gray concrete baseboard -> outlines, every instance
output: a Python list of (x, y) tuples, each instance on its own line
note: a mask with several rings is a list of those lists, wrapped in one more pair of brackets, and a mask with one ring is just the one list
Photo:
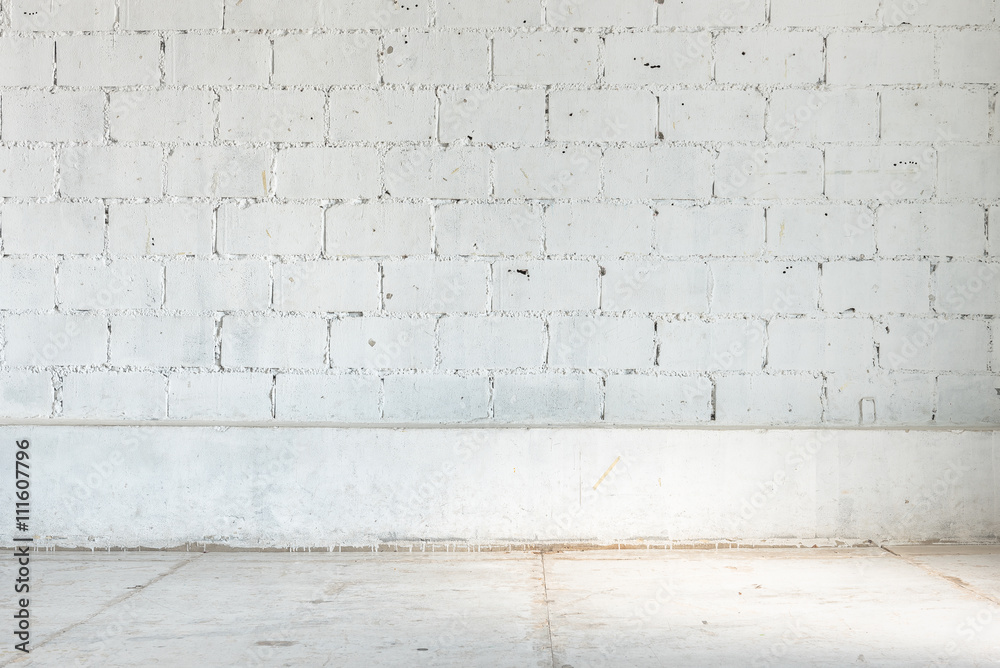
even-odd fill
[(1000, 430), (748, 430), (601, 428), (339, 428), (168, 426), (23, 426), (0, 426), (0, 456), (13, 467), (17, 441), (29, 440), (31, 505), (28, 533), (15, 532), (13, 476), (7, 476), (2, 541), (8, 547), (16, 536), (32, 536), (35, 548), (172, 548), (208, 545), (213, 549), (265, 548), (470, 550), (589, 545), (656, 548), (770, 545), (852, 545), (860, 543), (995, 542), (1000, 534)]

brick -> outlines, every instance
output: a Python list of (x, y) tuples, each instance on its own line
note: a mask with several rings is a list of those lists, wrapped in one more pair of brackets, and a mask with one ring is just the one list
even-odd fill
[(815, 313), (818, 309), (819, 287), (819, 270), (817, 264), (808, 262), (742, 261), (730, 261), (711, 262), (712, 286), (711, 309), (712, 313), (747, 313), (769, 315), (777, 313), (796, 314)]
[(82, 142), (102, 140), (104, 135), (104, 94), (100, 91), (60, 91), (54, 92), (31, 90), (15, 90), (3, 92), (2, 119), (2, 136), (5, 141), (39, 141), (54, 142), (67, 141)]
[(988, 364), (988, 352), (989, 334), (986, 323), (982, 321), (892, 317), (887, 319), (876, 328), (876, 343), (879, 348), (879, 364), (881, 368), (894, 370), (967, 372), (986, 371)]
[(277, 153), (275, 172), (275, 191), (278, 197), (300, 199), (349, 199), (377, 197), (380, 191), (379, 160), (377, 151), (372, 148), (355, 148), (295, 147), (282, 150)]
[(982, 256), (986, 245), (985, 232), (985, 213), (982, 206), (973, 204), (947, 203), (922, 203), (882, 205), (877, 212), (877, 228), (880, 254), (884, 256), (915, 255), (967, 256)]
[(333, 0), (324, 3), (325, 25), (330, 28), (345, 29), (359, 28), (382, 29), (421, 27), (427, 25), (429, 4), (426, 0)]
[(728, 90), (675, 90), (660, 94), (659, 117), (659, 127), (666, 140), (677, 141), (763, 141), (765, 137), (765, 99), (758, 91)]
[(367, 423), (379, 421), (380, 413), (379, 408), (380, 380), (374, 377), (345, 375), (316, 375), (278, 374), (276, 379), (275, 402), (276, 419), (280, 421)]
[(488, 83), (490, 76), (489, 39), (483, 34), (465, 32), (415, 32), (385, 34), (383, 39), (385, 46), (383, 61), (385, 82), (401, 84), (459, 84)]
[(807, 375), (740, 375), (723, 377), (716, 380), (716, 423), (723, 425), (776, 425), (819, 424), (823, 410), (821, 398), (823, 380)]
[(827, 40), (827, 55), (828, 59), (827, 78), (829, 84), (865, 85), (882, 84), (923, 83), (935, 80), (934, 59), (934, 35), (910, 32), (851, 33), (832, 33)]
[(606, 380), (605, 419), (608, 423), (661, 425), (666, 424), (691, 424), (708, 422), (711, 418), (712, 384), (706, 377), (678, 377), (610, 374)]
[(223, 318), (221, 334), (221, 361), (224, 368), (276, 368), (280, 369), (297, 368), (326, 368), (328, 325), (324, 319), (288, 316), (280, 317), (242, 316), (227, 315)]
[(881, 123), (881, 140), (886, 141), (972, 141), (985, 142), (989, 135), (989, 99), (986, 90), (967, 90), (941, 87), (912, 90), (887, 90), (882, 92)]
[(257, 0), (245, 3), (240, 0), (225, 0), (225, 28), (239, 30), (260, 30), (313, 29), (321, 28), (324, 23), (324, 3), (311, 0)]
[(547, 32), (510, 35), (505, 34), (495, 36), (493, 42), (493, 77), (496, 83), (501, 85), (582, 84), (593, 83), (597, 81), (599, 61), (598, 57), (599, 41), (597, 35)]
[(572, 260), (531, 260), (521, 261), (505, 260), (494, 264), (493, 311), (556, 311), (594, 309), (599, 305), (598, 267), (595, 262)]
[(114, 0), (13, 0), (10, 10), (11, 27), (17, 31), (91, 31), (112, 30), (116, 19), (116, 4)]
[(903, 24), (916, 25), (985, 25), (993, 22), (992, 10), (994, 4), (993, 0), (927, 0), (917, 3), (900, 0), (888, 0), (883, 10), (885, 25), (899, 25)]
[(219, 254), (272, 255), (310, 255), (320, 253), (323, 248), (323, 208), (308, 204), (279, 204), (263, 203), (243, 207), (233, 204), (225, 204), (219, 208), (217, 215), (218, 238), (217, 246)]
[(185, 203), (157, 203), (139, 204), (111, 203), (108, 210), (108, 246), (110, 254), (123, 255), (210, 255), (213, 251), (213, 209), (210, 204)]
[(648, 254), (652, 251), (653, 212), (650, 207), (643, 205), (596, 203), (554, 204), (548, 211), (546, 218), (546, 251), (555, 254), (603, 255)]
[(699, 313), (707, 311), (709, 282), (708, 267), (704, 262), (683, 262), (655, 260), (641, 261), (617, 261), (604, 264), (605, 273), (602, 278), (602, 297), (601, 310), (606, 311), (624, 311), (668, 313)]
[(491, 27), (535, 27), (541, 25), (541, 5), (539, 0), (481, 0), (475, 3), (470, 3), (464, 0), (442, 0), (438, 3), (436, 15), (436, 25), (447, 27), (476, 27), (480, 28)]
[(4, 322), (6, 339), (5, 354), (6, 364), (11, 367), (66, 365), (100, 365), (107, 361), (108, 324), (105, 318), (89, 315), (74, 315), (55, 314), (51, 315), (7, 315)]
[(489, 164), (489, 149), (470, 147), (453, 147), (445, 149), (424, 147), (412, 148), (391, 148), (385, 158), (385, 186), (387, 191), (397, 197), (448, 199), (483, 198), (490, 194)]
[(774, 91), (770, 99), (767, 132), (771, 141), (812, 143), (817, 142), (856, 142), (875, 141), (878, 137), (878, 97), (876, 91), (852, 89), (842, 91), (785, 89)]
[(50, 373), (12, 371), (10, 372), (0, 372), (0, 416), (7, 418), (18, 418), (25, 419), (50, 417), (53, 409), (54, 391)]
[(818, 4), (809, 0), (772, 0), (770, 14), (770, 24), (777, 26), (837, 26), (850, 27), (873, 26), (877, 25), (880, 0), (841, 0), (837, 3)]
[(941, 80), (946, 83), (972, 83), (995, 84), (1000, 78), (1000, 63), (996, 58), (984, 57), (984, 54), (994, 54), (1000, 51), (1000, 33), (993, 31), (988, 32), (972, 31), (949, 31), (938, 36), (940, 48), (940, 72)]
[(187, 143), (210, 142), (213, 138), (215, 120), (214, 97), (209, 91), (191, 90), (163, 90), (159, 91), (113, 91), (110, 96), (110, 126), (111, 136), (115, 141), (136, 142), (172, 142)]
[(383, 290), (385, 311), (392, 313), (442, 313), (485, 312), (487, 305), (487, 288), (489, 265), (481, 262), (408, 260), (387, 262), (383, 266)]
[(995, 256), (1000, 254), (1000, 206), (994, 206), (989, 208), (989, 237), (988, 242), (989, 250), (989, 254)]
[(767, 211), (767, 252), (777, 256), (870, 257), (876, 252), (874, 216), (868, 207), (840, 205), (794, 205), (769, 207)]
[(404, 369), (427, 370), (434, 368), (436, 355), (435, 344), (435, 320), (427, 318), (384, 318), (366, 317), (362, 318), (346, 318), (335, 320), (331, 323), (331, 347), (330, 358), (332, 367), (369, 370), (382, 369)]
[(272, 152), (266, 149), (244, 148), (229, 146), (180, 146), (169, 153), (167, 160), (166, 195), (185, 197), (236, 197), (249, 198), (266, 197), (268, 193), (267, 185), (272, 182), (273, 176), (271, 172)]
[(111, 318), (111, 363), (116, 366), (155, 367), (213, 367), (215, 363), (215, 343), (216, 323), (213, 317), (167, 316), (163, 315), (145, 316), (124, 315)]
[(719, 197), (741, 197), (755, 199), (801, 199), (819, 197), (823, 194), (823, 152), (818, 149), (800, 146), (788, 147), (762, 148), (731, 146), (720, 149), (715, 169), (715, 195)]
[(938, 377), (938, 408), (935, 423), (963, 426), (994, 426), (1000, 422), (1000, 375), (990, 375), (965, 376), (943, 375)]
[(649, 149), (637, 148), (610, 148), (605, 152), (604, 168), (605, 193), (607, 197), (633, 199), (709, 199), (712, 195), (712, 154), (702, 147), (658, 147)]
[(167, 83), (174, 85), (259, 85), (268, 83), (271, 72), (271, 53), (270, 42), (267, 36), (258, 34), (177, 34), (169, 37), (166, 41), (165, 70)]
[(831, 146), (826, 151), (826, 194), (830, 199), (891, 201), (897, 199), (927, 198), (934, 194), (936, 163), (935, 151), (931, 147), (887, 145), (874, 147), (851, 147)]
[(0, 257), (0, 286), (4, 286), (0, 293), (0, 310), (51, 310), (55, 304), (55, 265), (53, 260), (45, 259)]
[(331, 256), (428, 255), (431, 251), (430, 208), (422, 205), (391, 203), (369, 203), (336, 205), (327, 209), (326, 220), (326, 253)]
[(313, 90), (234, 90), (221, 92), (220, 111), (220, 135), (223, 140), (242, 142), (311, 142), (322, 141), (324, 137), (324, 115), (325, 93)]
[(172, 310), (208, 311), (239, 310), (251, 310), (267, 308), (270, 302), (270, 270), (267, 262), (259, 260), (229, 260), (225, 261), (194, 260), (168, 262), (166, 270), (165, 308)]
[(330, 97), (331, 139), (335, 141), (426, 141), (434, 138), (436, 123), (435, 119), (436, 99), (432, 91), (422, 90), (350, 90), (340, 91)]
[(178, 373), (170, 375), (168, 390), (169, 417), (174, 419), (235, 420), (270, 420), (272, 416), (271, 397), (273, 386), (272, 374), (252, 373)]
[(155, 35), (82, 35), (57, 38), (57, 81), (60, 86), (99, 86), (159, 85), (160, 80), (160, 38)]
[(55, 179), (54, 160), (51, 148), (0, 147), (0, 197), (47, 197), (53, 195)]
[(660, 254), (670, 256), (747, 256), (758, 255), (763, 251), (765, 236), (764, 210), (758, 207), (723, 205), (697, 206), (676, 206), (672, 204), (662, 203), (655, 209), (654, 232), (656, 249)]
[(319, 86), (369, 84), (375, 84), (379, 82), (378, 63), (379, 42), (376, 35), (360, 33), (339, 35), (294, 34), (275, 37), (274, 42), (274, 83), (281, 85), (314, 85)]
[(163, 195), (162, 162), (163, 153), (159, 147), (147, 146), (75, 146), (64, 149), (60, 162), (61, 192), (70, 197), (153, 198)]
[(656, 25), (657, 13), (654, 3), (644, 0), (621, 0), (611, 3), (600, 0), (556, 0), (546, 5), (546, 21), (549, 25), (559, 27), (613, 27), (640, 28)]
[(970, 145), (959, 145), (943, 145), (939, 151), (939, 196), (943, 198), (972, 198), (995, 199), (1000, 198), (1000, 146)]
[(347, 261), (311, 261), (283, 263), (274, 266), (274, 306), (276, 310), (298, 312), (352, 312), (373, 311), (379, 308), (379, 296), (380, 277), (378, 264), (371, 262)]
[(546, 131), (546, 96), (544, 90), (472, 90), (442, 91), (440, 117), (440, 140), (445, 143), (466, 140), (479, 143), (500, 143), (537, 144), (545, 141)]
[(699, 2), (688, 0), (665, 0), (658, 8), (658, 22), (660, 26), (706, 27), (711, 26), (751, 26), (766, 24), (765, 4), (764, 0), (703, 0)]
[(120, 4), (119, 20), (122, 28), (126, 30), (152, 31), (159, 30), (220, 30), (223, 26), (223, 8), (224, 0), (184, 0), (167, 4), (154, 0), (122, 0)]
[(729, 32), (720, 34), (716, 41), (716, 81), (725, 83), (794, 85), (799, 84), (814, 84), (822, 79), (824, 72), (823, 38), (820, 34), (812, 32), (756, 32)]
[[(934, 412), (934, 375), (891, 373), (868, 370), (849, 372), (838, 372), (827, 375), (827, 408), (824, 414), (824, 422), (847, 425), (882, 426), (911, 426), (931, 423)], [(874, 407), (874, 421), (862, 420), (862, 402), (865, 402), (865, 412)]]
[(769, 322), (767, 329), (768, 338), (766, 358), (766, 369), (781, 371), (850, 371), (874, 368), (875, 354), (872, 322), (867, 319), (799, 319), (777, 318)]
[(544, 321), (540, 319), (503, 317), (458, 317), (442, 317), (439, 326), (440, 336), (441, 368), (465, 370), (483, 368), (494, 369), (540, 368), (545, 363), (546, 335)]
[(55, 202), (39, 204), (4, 204), (1, 211), (3, 247), (6, 254), (100, 254), (104, 247), (104, 207), (98, 203), (76, 203)]
[(930, 266), (928, 262), (914, 261), (853, 261), (828, 262), (823, 265), (821, 283), (824, 311), (842, 313), (852, 309), (860, 313), (928, 313), (930, 306)]
[(616, 91), (556, 90), (549, 93), (549, 119), (551, 140), (559, 141), (651, 142), (656, 139), (657, 111), (657, 98), (649, 91)]
[(553, 368), (601, 369), (652, 369), (655, 359), (654, 324), (651, 319), (630, 317), (625, 318), (577, 316), (573, 317), (553, 317), (549, 322), (549, 344), (548, 367)]
[(0, 74), (0, 86), (48, 86), (54, 83), (55, 52), (55, 40), (48, 38), (22, 37), (5, 36), (0, 39), (0, 62), (6, 63), (4, 69)]
[(478, 204), (461, 202), (441, 205), (435, 208), (434, 216), (435, 238), (437, 253), (444, 256), (457, 255), (530, 255), (540, 253), (542, 248), (542, 224), (543, 219), (541, 207), (530, 204)]
[(618, 84), (702, 84), (712, 81), (711, 50), (712, 38), (709, 32), (688, 33), (684, 32), (656, 33), (638, 33), (612, 34), (605, 37), (606, 53), (606, 78), (609, 83)]
[(657, 360), (657, 367), (671, 371), (725, 371), (758, 372), (763, 368), (765, 322), (752, 319), (699, 320), (660, 320), (657, 324), (659, 342)]
[(1000, 315), (1000, 264), (993, 262), (946, 262), (938, 265), (935, 273), (934, 308), (937, 313)]
[(384, 381), (384, 420), (401, 423), (442, 423), (467, 422), (486, 419), (489, 413), (489, 400), (490, 390), (488, 377), (463, 377), (450, 375), (387, 376)]
[(97, 373), (70, 373), (63, 379), (62, 394), (62, 416), (68, 418), (86, 418), (148, 420), (165, 418), (167, 407), (167, 378), (161, 374), (142, 372), (101, 372)]
[(601, 152), (598, 148), (578, 146), (528, 148), (507, 148), (498, 149), (495, 154), (496, 196), (503, 198), (532, 198), (551, 199), (556, 198), (593, 197), (598, 194), (600, 186), (600, 168)]
[(517, 423), (574, 424), (600, 421), (603, 390), (599, 376), (585, 374), (547, 375), (502, 375), (495, 378), (494, 417), (497, 422)]
[(65, 260), (59, 265), (57, 299), (62, 308), (77, 310), (127, 309), (159, 308), (163, 300), (163, 269), (161, 265), (147, 260), (118, 260), (109, 264), (100, 259), (75, 258)]

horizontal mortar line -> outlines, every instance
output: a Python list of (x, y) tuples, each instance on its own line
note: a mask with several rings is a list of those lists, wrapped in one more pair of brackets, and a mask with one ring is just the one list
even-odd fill
[(437, 430), (458, 431), (481, 430), (623, 430), (688, 431), (853, 431), (978, 432), (1000, 432), (1000, 425), (843, 425), (726, 425), (706, 423), (698, 424), (588, 423), (500, 423), (480, 422), (458, 423), (409, 423), (401, 422), (367, 423), (278, 421), (177, 420), (89, 420), (53, 418), (49, 419), (0, 419), (0, 428), (11, 427), (196, 427), (255, 428), (383, 430)]

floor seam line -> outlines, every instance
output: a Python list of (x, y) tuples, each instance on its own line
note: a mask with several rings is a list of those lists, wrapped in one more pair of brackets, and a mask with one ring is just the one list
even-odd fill
[[(146, 583), (111, 600), (85, 619), (72, 623), (36, 644), (31, 650), (34, 651), (79, 626), (85, 624), (103, 613), (144, 591), (150, 586), (172, 575), (185, 566), (200, 558), (204, 553), (197, 553), (191, 557), (176, 564), (153, 578)], [(8, 665), (11, 661), (0, 663), (0, 667)]]
[(552, 636), (552, 632), (547, 585), (547, 578), (545, 564), (545, 552), (541, 550), (540, 555), (542, 570), (543, 590), (545, 603), (546, 619), (546, 623), (549, 641), (550, 657), (551, 668), (556, 668), (554, 653), (554, 648)]
[(911, 559), (884, 546), (879, 546), (882, 550), (927, 573), (945, 581), (954, 586), (969, 592), (978, 597), (1000, 606), (1000, 600), (988, 594), (981, 592), (963, 581), (956, 582), (954, 578), (938, 571), (926, 565)]

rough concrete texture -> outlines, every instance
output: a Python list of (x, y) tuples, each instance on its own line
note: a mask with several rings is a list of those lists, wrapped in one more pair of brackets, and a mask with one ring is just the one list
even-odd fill
[[(194, 553), (32, 553), (32, 654), (25, 655), (0, 647), (0, 665), (39, 666), (234, 665), (535, 666), (546, 668), (680, 665), (706, 668), (727, 665), (766, 667), (873, 665), (979, 667), (1000, 663), (1000, 549), (960, 547), (882, 550), (874, 547), (857, 549), (616, 551), (525, 553), (238, 554)], [(12, 560), (6, 558), (0, 571), (10, 576)]]
[(1000, 32), (994, 0), (852, 0), (826, 4), (800, 0), (183, 0), (12, 0), (0, 15), (0, 104), (0, 418), (503, 423), (950, 426), (997, 425), (1000, 414), (998, 227), (1000, 191)]
[[(175, 547), (198, 543), (234, 547), (383, 549), (384, 544), (460, 543), (470, 548), (557, 543), (673, 546), (700, 541), (729, 544), (854, 545), (869, 540), (896, 544), (926, 541), (995, 542), (1000, 535), (1000, 435), (994, 431), (779, 430), (767, 431), (596, 429), (380, 429), (169, 427), (44, 427), (0, 428), (0, 461), (14, 461), (15, 440), (28, 440), (32, 476), (29, 533), (37, 546), (89, 548)], [(9, 547), (16, 532), (12, 502), (0, 510), (1, 543)]]

